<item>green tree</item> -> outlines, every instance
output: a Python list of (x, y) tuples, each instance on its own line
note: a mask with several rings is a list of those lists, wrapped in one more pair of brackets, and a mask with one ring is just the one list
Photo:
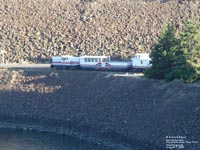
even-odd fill
[(200, 30), (194, 18), (185, 22), (185, 26), (183, 32), (181, 32), (179, 38), (181, 42), (180, 44), (180, 48), (183, 52), (187, 60), (187, 64), (191, 65), (197, 71), (198, 71), (200, 64)]
[(178, 52), (177, 49), (178, 44), (179, 46), (179, 40), (176, 39), (176, 32), (175, 28), (173, 24), (167, 24), (164, 29), (157, 44), (154, 47), (150, 55), (151, 59), (152, 59), (151, 64), (152, 62), (152, 67), (149, 69), (145, 71), (145, 76), (149, 78), (161, 79), (165, 79), (166, 74), (170, 72), (172, 68), (173, 68), (177, 65), (175, 59), (177, 58), (175, 58)]
[(177, 72), (173, 71), (179, 79), (183, 81), (184, 82), (192, 82), (198, 79), (200, 74), (200, 51), (200, 31), (196, 23), (194, 18), (187, 20), (184, 24), (184, 28), (182, 32), (180, 33), (178, 38), (180, 42), (179, 49), (179, 50), (181, 53), (182, 59), (186, 60), (184, 61), (186, 62), (178, 65), (178, 70)]
[(155, 46), (151, 53), (150, 57), (152, 58), (152, 67), (144, 73), (147, 78), (164, 79), (170, 81), (174, 79), (179, 79), (184, 82), (192, 82), (198, 79), (200, 75), (200, 31), (195, 21), (195, 19), (192, 19), (185, 22), (183, 31), (181, 32), (177, 38), (176, 37), (176, 31), (173, 25), (169, 24), (167, 25), (158, 42)]

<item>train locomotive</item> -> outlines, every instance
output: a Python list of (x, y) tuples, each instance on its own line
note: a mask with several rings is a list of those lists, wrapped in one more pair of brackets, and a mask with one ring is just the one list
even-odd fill
[(60, 56), (56, 56), (52, 57), (51, 68), (68, 69), (82, 69), (101, 70), (121, 71), (128, 71), (130, 70), (136, 72), (141, 72), (150, 67), (151, 66), (150, 62), (151, 60), (149, 56), (149, 54), (145, 53), (137, 53), (139, 54), (135, 54), (135, 56), (129, 60), (125, 61), (112, 61), (110, 56), (88, 56), (88, 55), (77, 57), (69, 55)]

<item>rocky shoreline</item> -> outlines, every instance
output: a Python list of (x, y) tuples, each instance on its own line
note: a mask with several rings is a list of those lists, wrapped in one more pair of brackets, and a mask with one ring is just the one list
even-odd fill
[(97, 144), (105, 147), (105, 150), (109, 150), (113, 149), (118, 150), (151, 150), (155, 149), (155, 148), (160, 150), (162, 148), (159, 148), (153, 144), (147, 143), (149, 142), (140, 141), (137, 139), (128, 139), (128, 138), (113, 132), (110, 132), (98, 131), (89, 127), (77, 125), (77, 126), (73, 123), (73, 126), (69, 127), (68, 125), (67, 126), (63, 126), (63, 124), (68, 124), (72, 124), (71, 122), (65, 123), (67, 122), (61, 124), (54, 120), (51, 120), (51, 122), (47, 121), (46, 122), (41, 120), (42, 121), (35, 120), (31, 120), (27, 121), (27, 119), (20, 119), (23, 121), (20, 121), (16, 118), (12, 118), (13, 121), (2, 120), (2, 116), (1, 115), (0, 124), (0, 128), (5, 129), (11, 129), (27, 131), (45, 132), (54, 133), (60, 135), (66, 135), (78, 138), (78, 139), (83, 140)]
[[(105, 145), (117, 150), (136, 150), (146, 150), (164, 149), (166, 145), (165, 141), (167, 136), (174, 136), (179, 135), (186, 136), (188, 140), (192, 140), (199, 141), (200, 132), (199, 125), (200, 104), (199, 99), (199, 83), (185, 84), (176, 81), (169, 83), (164, 83), (161, 81), (149, 80), (139, 77), (132, 76), (131, 74), (119, 73), (73, 70), (75, 71), (55, 70), (1, 70), (1, 77), (2, 81), (0, 85), (0, 126), (28, 130), (46, 131), (70, 135), (100, 144)], [(195, 150), (199, 148), (199, 144), (194, 145), (185, 145), (186, 149)]]

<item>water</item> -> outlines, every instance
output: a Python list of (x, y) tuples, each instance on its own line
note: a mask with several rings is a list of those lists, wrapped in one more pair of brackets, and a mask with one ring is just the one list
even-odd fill
[(0, 150), (107, 150), (105, 147), (92, 143), (80, 140), (73, 137), (61, 135), (59, 135), (51, 133), (41, 132), (41, 133), (33, 131), (24, 131), (9, 129), (0, 129)]

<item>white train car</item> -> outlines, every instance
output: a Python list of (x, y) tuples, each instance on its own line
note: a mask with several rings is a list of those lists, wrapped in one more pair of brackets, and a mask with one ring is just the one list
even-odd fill
[(80, 59), (80, 67), (84, 69), (91, 69), (100, 70), (101, 68), (104, 69), (102, 68), (106, 66), (102, 66), (102, 63), (108, 62), (110, 61), (110, 57), (108, 56), (89, 56), (85, 55), (87, 56), (81, 56)]
[(80, 59), (80, 67), (83, 68), (98, 70), (127, 70), (131, 68), (131, 62), (129, 61), (111, 61), (110, 57), (108, 56), (81, 56)]
[(145, 53), (137, 53), (139, 54), (134, 54), (136, 55), (132, 58), (131, 59), (132, 64), (131, 64), (132, 66), (132, 70), (135, 71), (143, 71), (147, 68), (151, 67), (150, 61), (151, 63), (151, 57), (150, 59), (149, 54)]
[(117, 70), (115, 71), (119, 70), (123, 71), (131, 69), (131, 61), (112, 61), (108, 62), (105, 62), (106, 69), (109, 70)]
[(58, 56), (52, 57), (51, 67), (54, 68), (52, 67), (59, 68), (67, 68), (72, 67), (76, 68), (75, 67), (79, 68), (80, 66), (80, 57), (75, 57), (70, 55), (67, 55), (63, 56)]
[(127, 70), (131, 70), (135, 72), (141, 72), (145, 70), (146, 68), (151, 67), (149, 54), (143, 53), (138, 53), (132, 58), (128, 61), (111, 61), (110, 57), (108, 56), (90, 56), (84, 55), (86, 56), (75, 57), (70, 55), (64, 56), (58, 56), (52, 57), (52, 60), (51, 67), (60, 68), (80, 68), (84, 69), (103, 70), (113, 70), (118, 71)]

